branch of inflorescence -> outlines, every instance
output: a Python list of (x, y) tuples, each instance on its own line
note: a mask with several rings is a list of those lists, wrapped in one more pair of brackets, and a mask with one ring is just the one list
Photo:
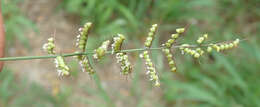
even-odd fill
[[(87, 50), (86, 52), (78, 53), (70, 53), (60, 54), (54, 55), (38, 56), (29, 56), (13, 57), (8, 57), (0, 58), (0, 61), (9, 61), (26, 60), (41, 59), (56, 58), (57, 56), (70, 57), (80, 55), (87, 55), (94, 54), (94, 51), (92, 50)], [(141, 51), (149, 50), (153, 51), (156, 50), (161, 50), (165, 47), (157, 47), (153, 48), (143, 48), (129, 49), (121, 50), (121, 52), (134, 52)], [(212, 45), (210, 44), (206, 44), (202, 45), (189, 45), (188, 48), (205, 47)], [(177, 48), (184, 47), (184, 48), (188, 46), (175, 45), (173, 46), (171, 47), (173, 48)], [(113, 52), (111, 51), (107, 51), (106, 54), (110, 54)], [(240, 40), (243, 41), (247, 39), (245, 39)], [(225, 41), (225, 42), (229, 42), (230, 41)], [(223, 43), (223, 42), (219, 42), (219, 43)]]

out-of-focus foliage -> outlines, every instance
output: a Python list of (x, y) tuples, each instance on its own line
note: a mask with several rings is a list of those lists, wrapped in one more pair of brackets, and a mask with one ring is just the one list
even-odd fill
[(3, 107), (47, 107), (45, 106), (58, 107), (56, 106), (64, 107), (68, 106), (68, 102), (67, 100), (70, 95), (71, 91), (70, 92), (69, 88), (64, 88), (54, 95), (50, 93), (52, 91), (47, 91), (41, 86), (37, 84), (29, 82), (28, 80), (22, 79), (14, 74), (13, 72), (7, 69), (5, 69), (1, 72), (0, 79), (0, 106)]
[(22, 0), (1, 0), (1, 7), (2, 13), (4, 20), (4, 25), (6, 33), (7, 46), (8, 45), (12, 45), (15, 41), (15, 39), (18, 39), (24, 46), (28, 48), (29, 47), (29, 43), (28, 39), (24, 36), (24, 32), (29, 29), (34, 29), (36, 32), (36, 27), (32, 22), (32, 21), (25, 17), (21, 12), (18, 6), (19, 2), (20, 4)]

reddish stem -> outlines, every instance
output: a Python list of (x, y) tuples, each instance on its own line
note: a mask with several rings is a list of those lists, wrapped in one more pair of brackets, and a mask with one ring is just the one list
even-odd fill
[[(0, 58), (4, 57), (4, 51), (5, 37), (4, 29), (2, 16), (1, 9), (1, 5), (0, 8)], [(2, 71), (3, 65), (4, 62), (2, 61), (0, 61), (0, 73)]]

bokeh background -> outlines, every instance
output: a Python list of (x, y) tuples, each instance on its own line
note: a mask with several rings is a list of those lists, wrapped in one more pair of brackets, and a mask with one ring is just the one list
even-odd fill
[(153, 51), (152, 58), (160, 75), (161, 88), (153, 88), (145, 74), (143, 61), (138, 56), (139, 52), (133, 53), (129, 53), (131, 62), (134, 66), (132, 75), (126, 77), (120, 74), (120, 70), (113, 56), (109, 55), (99, 63), (94, 62), (92, 63), (97, 72), (96, 76), (90, 76), (86, 73), (82, 73), (76, 61), (72, 58), (65, 58), (71, 69), (72, 76), (62, 78), (58, 77), (53, 63), (53, 59), (18, 61), (12, 61), (6, 62), (4, 71), (0, 73), (0, 107), (69, 107), (73, 106), (80, 107), (111, 107), (115, 106), (120, 107), (162, 107), (166, 106), (171, 107), (260, 107), (260, 42), (260, 0), (1, 0), (1, 5), (6, 31), (6, 56), (10, 57), (15, 56), (46, 55), (42, 49), (42, 44), (46, 42), (47, 38), (55, 36), (57, 43), (57, 51), (60, 53), (70, 53), (75, 51), (76, 36), (78, 33), (78, 28), (86, 22), (90, 21), (94, 23), (94, 27), (91, 32), (88, 44), (88, 49), (95, 49), (103, 41), (112, 37), (117, 33), (121, 33), (127, 36), (123, 48), (142, 48), (146, 35), (151, 24), (158, 23), (159, 27), (153, 46), (158, 46), (167, 40), (171, 33), (174, 33), (176, 28), (189, 26), (188, 30), (184, 37), (178, 40), (178, 44), (185, 43), (195, 43), (196, 38), (200, 36), (204, 33), (208, 33), (210, 38), (207, 42), (214, 42), (246, 38), (248, 40), (241, 42), (238, 48), (221, 53), (214, 53), (201, 57), (198, 61), (187, 55), (181, 55), (179, 51), (174, 52), (178, 68), (178, 72), (174, 73), (170, 72), (164, 57), (160, 51)]

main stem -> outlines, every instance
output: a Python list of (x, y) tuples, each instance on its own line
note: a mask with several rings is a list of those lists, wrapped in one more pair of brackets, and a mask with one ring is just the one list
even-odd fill
[[(94, 51), (92, 50), (87, 51), (89, 50), (85, 51), (87, 52), (78, 53), (74, 53), (60, 54), (54, 55), (38, 56), (28, 56), (14, 57), (10, 57), (0, 58), (0, 61), (9, 61), (24, 60), (40, 59), (56, 58), (58, 56), (68, 57), (80, 55), (85, 55), (94, 54)], [(157, 47), (155, 48), (143, 48), (129, 49), (121, 50), (121, 52), (134, 52), (138, 51), (153, 50), (160, 50), (164, 48), (162, 47)], [(210, 46), (212, 44), (206, 44), (204, 45), (190, 45), (188, 46), (189, 48), (204, 47)], [(184, 47), (179, 45), (175, 45), (171, 47), (173, 48), (177, 48)], [(110, 54), (113, 52), (111, 51), (107, 51), (106, 54)], [(242, 40), (240, 41), (242, 41), (246, 40), (244, 39)], [(221, 41), (220, 43), (222, 43)], [(186, 45), (185, 47), (187, 47)]]
[[(58, 56), (68, 57), (80, 55), (85, 55), (94, 54), (94, 53), (93, 49), (92, 51), (90, 51), (79, 53), (72, 53), (62, 54), (54, 55), (38, 56), (28, 56), (14, 57), (10, 57), (0, 58), (0, 61), (9, 61), (24, 60), (28, 60), (37, 59), (41, 59), (56, 58)], [(160, 47), (158, 48), (153, 48), (147, 49), (143, 48), (135, 49), (131, 49), (121, 50), (121, 52), (134, 52), (138, 51), (151, 50), (161, 50), (162, 48)], [(113, 51), (110, 51), (106, 52), (106, 54), (111, 54), (112, 52)]]

